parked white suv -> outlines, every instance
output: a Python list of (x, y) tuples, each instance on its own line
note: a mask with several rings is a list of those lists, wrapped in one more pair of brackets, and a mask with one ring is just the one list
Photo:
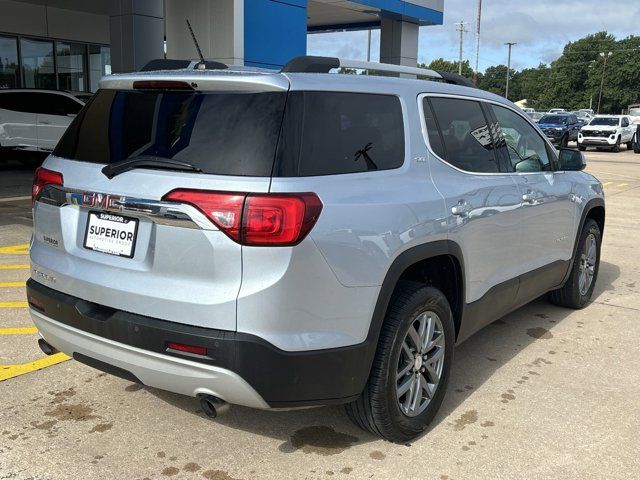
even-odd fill
[(58, 91), (31, 89), (11, 89), (9, 90), (0, 90), (0, 149), (8, 149), (51, 152), (73, 119), (84, 105), (82, 101), (70, 93)]
[(588, 146), (609, 148), (614, 152), (620, 152), (620, 145), (624, 143), (629, 150), (633, 148), (633, 144), (636, 131), (636, 127), (630, 120), (628, 116), (616, 115), (600, 115), (595, 117), (584, 127), (580, 131), (578, 137), (578, 146), (581, 151), (585, 151)]

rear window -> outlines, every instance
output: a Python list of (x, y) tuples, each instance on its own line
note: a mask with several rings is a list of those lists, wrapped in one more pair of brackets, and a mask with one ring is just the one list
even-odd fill
[(399, 99), (395, 96), (372, 94), (332, 92), (314, 92), (296, 91), (289, 94), (274, 174), (281, 177), (295, 177), (354, 173), (398, 168), (404, 163), (404, 133), (402, 111)]
[(134, 91), (100, 90), (74, 120), (56, 147), (54, 154), (64, 158), (104, 164), (144, 155), (175, 159), (193, 164), (209, 174), (248, 176), (270, 176), (286, 99), (286, 92), (239, 93), (210, 93), (167, 91)]

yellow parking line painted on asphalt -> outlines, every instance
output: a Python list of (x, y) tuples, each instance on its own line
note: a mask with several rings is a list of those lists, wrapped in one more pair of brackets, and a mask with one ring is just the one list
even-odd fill
[(59, 353), (31, 362), (23, 364), (11, 365), (4, 365), (0, 366), (0, 382), (12, 378), (45, 368), (50, 366), (55, 365), (70, 359), (70, 357), (63, 353)]
[(14, 301), (12, 302), (0, 302), (0, 308), (24, 308), (28, 307), (28, 302), (22, 301)]
[(628, 183), (622, 183), (617, 186), (619, 187), (623, 187), (628, 186)]
[(38, 331), (36, 327), (5, 327), (0, 329), (0, 335), (21, 335), (36, 334)]
[(14, 282), (0, 282), (0, 288), (20, 287), (24, 287), (27, 283), (24, 281), (16, 281)]
[(0, 270), (26, 270), (30, 269), (30, 265), (28, 264), (0, 264)]
[(606, 182), (602, 185), (607, 186), (613, 184), (613, 182), (609, 181), (610, 182)]
[(25, 255), (29, 253), (29, 243), (24, 243), (22, 244), (12, 245), (8, 246), (0, 247), (0, 254), (19, 255), (23, 254)]

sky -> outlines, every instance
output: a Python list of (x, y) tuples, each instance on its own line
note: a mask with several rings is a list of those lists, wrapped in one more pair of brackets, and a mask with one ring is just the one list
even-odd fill
[[(483, 0), (479, 62), (479, 70), (483, 71), (489, 66), (507, 63), (507, 49), (504, 42), (516, 42), (512, 54), (512, 68), (519, 70), (545, 63), (549, 63), (559, 57), (566, 43), (603, 30), (613, 34), (619, 39), (633, 34), (640, 35), (640, 0)], [(463, 59), (469, 59), (472, 67), (475, 61), (474, 53), (477, 5), (477, 0), (445, 0), (444, 25), (420, 27), (418, 61), (426, 63), (440, 57), (454, 61), (458, 59), (459, 38), (455, 23), (462, 21), (468, 22), (463, 44)], [(366, 60), (367, 40), (367, 31), (308, 34), (308, 54), (334, 56), (352, 59)], [(371, 61), (379, 61), (379, 29), (372, 32)]]

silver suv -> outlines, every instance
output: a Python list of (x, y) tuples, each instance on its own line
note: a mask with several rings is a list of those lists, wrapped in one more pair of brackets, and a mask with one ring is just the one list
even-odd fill
[[(99, 91), (76, 118), (34, 179), (34, 227), (28, 295), (31, 314), (45, 352), (61, 351), (86, 364), (142, 384), (200, 398), (204, 411), (213, 417), (227, 402), (261, 409), (342, 404), (356, 424), (393, 442), (404, 442), (424, 432), (444, 399), (456, 346), (485, 325), (547, 292), (554, 303), (578, 309), (588, 304), (597, 277), (605, 215), (602, 183), (585, 171), (582, 153), (570, 150), (557, 151), (526, 114), (502, 97), (464, 86), (453, 76), (425, 70), (305, 56), (291, 62), (280, 72), (216, 68), (150, 71), (104, 78)], [(424, 75), (441, 81), (327, 73), (338, 65)]]

